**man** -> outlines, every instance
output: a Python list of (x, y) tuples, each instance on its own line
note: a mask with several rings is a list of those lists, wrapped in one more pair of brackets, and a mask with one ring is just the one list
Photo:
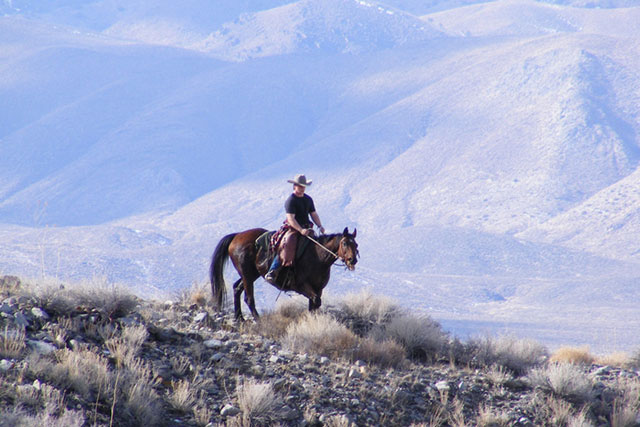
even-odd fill
[(276, 249), (276, 255), (264, 279), (274, 284), (278, 271), (281, 266), (291, 266), (294, 260), (298, 238), (300, 235), (307, 236), (313, 234), (313, 225), (311, 221), (317, 225), (321, 233), (324, 234), (325, 230), (316, 211), (313, 200), (309, 195), (305, 194), (306, 188), (312, 184), (311, 180), (307, 181), (306, 176), (300, 173), (292, 180), (287, 181), (293, 184), (293, 193), (289, 196), (285, 202), (286, 219), (283, 225), (274, 237), (274, 246)]

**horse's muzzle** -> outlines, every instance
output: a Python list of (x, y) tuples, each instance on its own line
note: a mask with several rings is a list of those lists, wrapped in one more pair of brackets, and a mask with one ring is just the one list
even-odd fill
[(355, 264), (357, 263), (357, 259), (353, 258), (354, 259), (349, 259), (345, 260), (345, 264), (348, 270), (352, 271), (355, 270)]

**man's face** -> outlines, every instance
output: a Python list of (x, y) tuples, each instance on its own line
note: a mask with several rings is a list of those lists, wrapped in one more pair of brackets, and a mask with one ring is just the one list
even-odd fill
[(305, 190), (305, 187), (300, 185), (295, 184), (293, 185), (294, 193), (297, 193), (295, 194), (300, 195), (304, 194)]

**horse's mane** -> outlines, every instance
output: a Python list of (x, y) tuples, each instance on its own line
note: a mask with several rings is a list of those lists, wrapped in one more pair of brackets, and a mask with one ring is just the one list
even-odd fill
[(325, 244), (330, 241), (337, 237), (342, 236), (342, 233), (335, 233), (333, 234), (328, 234), (322, 235), (318, 238), (318, 242), (324, 245)]

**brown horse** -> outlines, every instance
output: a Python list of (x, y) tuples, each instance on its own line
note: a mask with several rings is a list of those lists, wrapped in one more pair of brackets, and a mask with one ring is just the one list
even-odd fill
[[(226, 292), (223, 272), (226, 261), (230, 258), (240, 277), (233, 285), (235, 319), (243, 320), (240, 297), (244, 290), (244, 299), (255, 319), (259, 317), (255, 305), (253, 284), (257, 278), (266, 274), (270, 264), (270, 257), (257, 247), (256, 240), (268, 230), (258, 228), (227, 235), (220, 240), (213, 254), (210, 269), (210, 277), (213, 295), (218, 309), (222, 309)], [(321, 235), (316, 241), (322, 246), (309, 242), (303, 253), (294, 263), (294, 267), (283, 267), (285, 279), (281, 279), (281, 273), (275, 287), (284, 291), (294, 291), (309, 298), (309, 311), (317, 309), (321, 306), (321, 295), (330, 278), (330, 268), (339, 257), (349, 270), (354, 270), (358, 255), (358, 246), (355, 240), (357, 229), (351, 235), (346, 227), (342, 234)]]

